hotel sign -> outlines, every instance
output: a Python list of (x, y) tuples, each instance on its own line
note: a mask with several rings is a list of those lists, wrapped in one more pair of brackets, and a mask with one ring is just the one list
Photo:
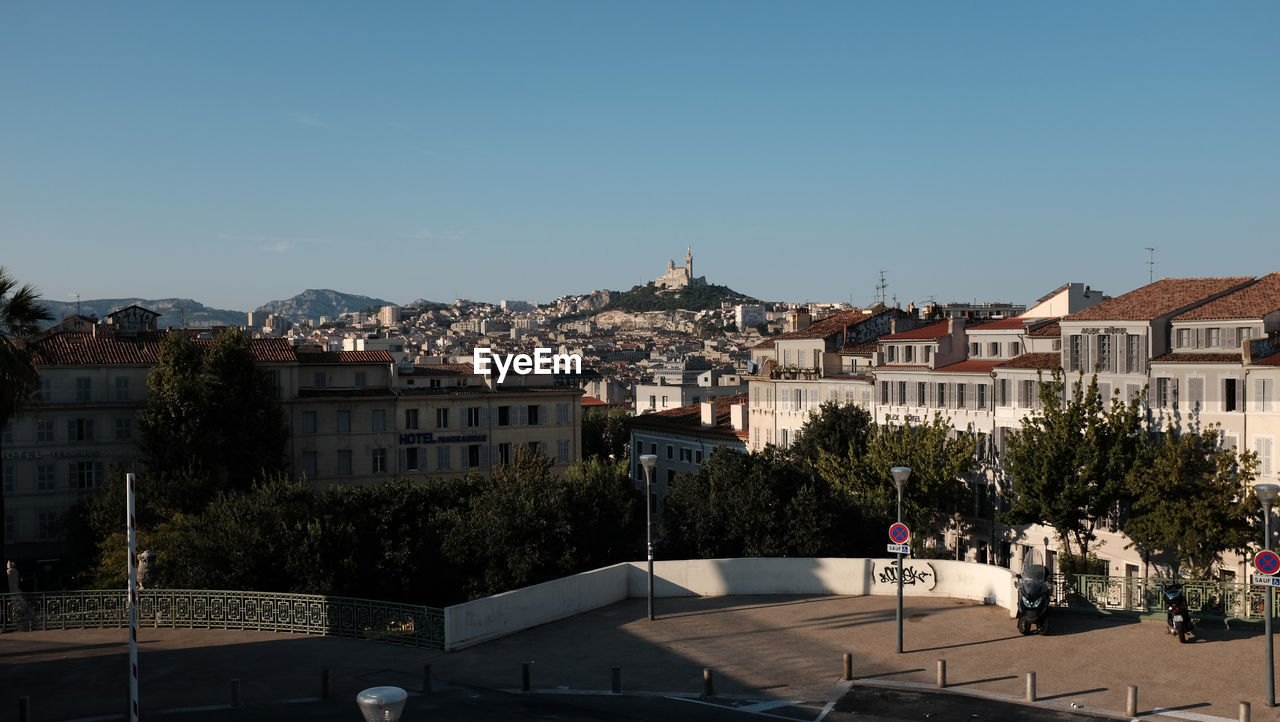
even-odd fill
[(432, 444), (437, 443), (456, 443), (483, 442), (487, 441), (487, 434), (471, 434), (437, 435), (432, 432), (424, 432), (420, 433), (405, 433), (399, 435), (399, 444), (404, 445)]

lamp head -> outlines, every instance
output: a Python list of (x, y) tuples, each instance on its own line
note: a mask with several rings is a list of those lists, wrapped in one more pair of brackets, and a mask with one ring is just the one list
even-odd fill
[(657, 456), (653, 454), (645, 454), (638, 457), (643, 468), (647, 473), (651, 474), (655, 469), (657, 460)]
[(1263, 506), (1267, 508), (1270, 508), (1280, 493), (1280, 485), (1269, 483), (1254, 484), (1253, 488)]
[(899, 466), (890, 469), (895, 484), (900, 491), (905, 487), (908, 481), (911, 471), (909, 467)]

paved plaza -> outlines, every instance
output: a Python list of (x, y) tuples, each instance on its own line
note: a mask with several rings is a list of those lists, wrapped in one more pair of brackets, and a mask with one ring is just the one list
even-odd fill
[[(546, 698), (609, 693), (612, 667), (620, 667), (624, 693), (697, 697), (703, 688), (703, 668), (712, 669), (718, 704), (745, 707), (787, 719), (841, 719), (850, 699), (875, 697), (863, 683), (933, 694), (938, 659), (946, 659), (948, 691), (985, 699), (1023, 697), (1026, 673), (1034, 670), (1042, 708), (1118, 716), (1124, 711), (1128, 685), (1138, 685), (1138, 713), (1185, 719), (1237, 718), (1240, 701), (1251, 702), (1254, 720), (1278, 718), (1265, 704), (1264, 641), (1259, 629), (1203, 625), (1195, 641), (1181, 646), (1160, 624), (1110, 617), (1058, 615), (1051, 636), (1021, 636), (1004, 608), (945, 599), (907, 598), (903, 654), (896, 654), (893, 597), (738, 597), (657, 599), (658, 620), (645, 619), (645, 599), (633, 599), (460, 651), (445, 653), (356, 640), (213, 630), (140, 630), (141, 706), (152, 712), (228, 705), (232, 678), (239, 679), (240, 699), (247, 709), (320, 696), (322, 669), (330, 670), (330, 695), (341, 701), (370, 686), (395, 685), (417, 693), (428, 664), (437, 695), (463, 697), (467, 691), (519, 691), (523, 663), (530, 662), (531, 686)], [(82, 719), (121, 713), (126, 700), (126, 632), (118, 629), (0, 634), (0, 720), (16, 719), (17, 697), (31, 697), (32, 720)], [(833, 703), (849, 685), (840, 683), (845, 652), (852, 653), (855, 682), (845, 704)], [(432, 705), (430, 697), (412, 697), (408, 710)]]

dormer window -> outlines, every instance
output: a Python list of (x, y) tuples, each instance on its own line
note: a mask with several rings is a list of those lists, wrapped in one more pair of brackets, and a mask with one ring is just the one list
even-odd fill
[(922, 361), (925, 363), (929, 363), (931, 359), (931, 346), (925, 346), (923, 349), (924, 352)]
[(895, 346), (891, 345), (887, 347), (887, 361), (891, 363), (896, 362), (896, 352), (897, 350)]
[(903, 359), (904, 363), (909, 363), (913, 362), (913, 358), (914, 346), (905, 346), (903, 350)]

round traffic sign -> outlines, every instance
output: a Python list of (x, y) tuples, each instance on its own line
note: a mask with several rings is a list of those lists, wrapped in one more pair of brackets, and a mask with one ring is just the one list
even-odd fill
[[(910, 537), (910, 532), (906, 525), (901, 523), (894, 523), (889, 530), (889, 537), (895, 544), (906, 544)], [(1278, 560), (1278, 566), (1280, 566), (1280, 560)]]
[(1258, 551), (1254, 558), (1254, 566), (1261, 574), (1273, 575), (1280, 571), (1280, 555), (1273, 551), (1268, 550)]

